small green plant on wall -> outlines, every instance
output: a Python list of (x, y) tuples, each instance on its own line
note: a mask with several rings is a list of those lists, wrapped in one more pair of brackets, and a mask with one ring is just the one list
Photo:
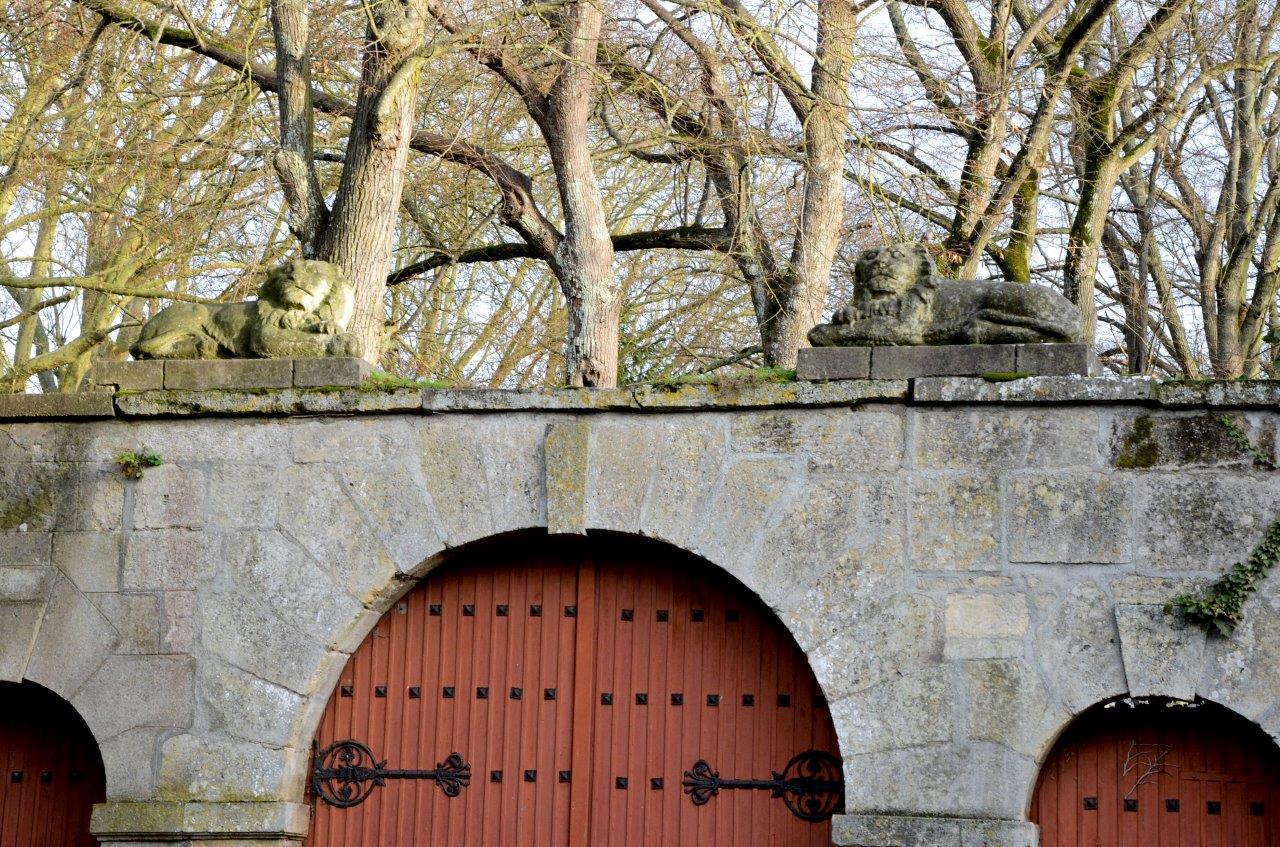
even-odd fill
[[(1280, 560), (1280, 518), (1272, 522), (1246, 561), (1235, 563), (1228, 572), (1199, 591), (1178, 596), (1164, 608), (1167, 614), (1175, 610), (1187, 621), (1211, 634), (1230, 635), (1243, 619), (1243, 606), (1249, 595), (1256, 591), (1257, 585)], [(1233, 441), (1252, 459), (1256, 467), (1277, 470), (1277, 463), (1271, 455), (1254, 444), (1232, 416), (1222, 416), (1221, 421)]]
[(150, 448), (143, 446), (140, 451), (125, 451), (118, 454), (115, 459), (119, 466), (122, 474), (127, 478), (137, 480), (143, 478), (146, 468), (159, 466), (163, 463), (160, 455)]

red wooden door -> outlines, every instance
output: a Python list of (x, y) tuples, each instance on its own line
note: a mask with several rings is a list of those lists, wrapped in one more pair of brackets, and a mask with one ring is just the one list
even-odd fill
[(99, 843), (88, 831), (93, 804), (105, 800), (105, 779), (97, 745), (79, 715), (60, 697), (33, 683), (0, 683), (0, 784), (0, 847), (82, 847)]
[(1041, 826), (1041, 847), (1280, 847), (1280, 750), (1259, 728), (1225, 709), (1207, 703), (1190, 707), (1160, 702), (1132, 707), (1122, 704), (1096, 709), (1077, 720), (1055, 747), (1042, 769), (1031, 809), (1031, 819)]
[[(308, 843), (317, 847), (420, 844), (602, 847), (655, 844), (829, 846), (831, 812), (839, 808), (841, 787), (835, 736), (828, 711), (804, 656), (773, 615), (732, 580), (695, 560), (644, 544), (621, 546), (563, 542), (496, 547), (439, 570), (392, 609), (349, 661), (318, 730), (313, 826)], [(362, 742), (366, 750), (334, 745), (347, 739)]]

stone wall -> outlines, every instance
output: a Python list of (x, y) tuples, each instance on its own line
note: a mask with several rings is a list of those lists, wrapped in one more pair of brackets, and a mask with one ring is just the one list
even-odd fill
[[(773, 607), (807, 653), (832, 706), (848, 777), (847, 815), (836, 820), (837, 844), (873, 847), (1036, 844), (1035, 828), (1024, 821), (1039, 764), (1074, 713), (1117, 694), (1199, 696), (1227, 705), (1280, 738), (1280, 586), (1272, 579), (1248, 602), (1246, 623), (1230, 638), (1208, 638), (1165, 617), (1160, 607), (1177, 593), (1245, 556), (1280, 509), (1280, 474), (1255, 470), (1218, 419), (1228, 413), (1265, 450), (1276, 453), (1276, 385), (1180, 384), (1046, 377), (999, 384), (954, 379), (614, 392), (122, 392), (83, 420), (16, 418), (68, 412), (10, 401), (0, 428), (0, 679), (33, 679), (71, 701), (99, 740), (107, 772), (108, 802), (95, 813), (95, 829), (108, 841), (286, 842), (305, 833), (304, 772), (311, 737), (345, 659), (393, 601), (433, 568), (443, 550), (514, 530), (642, 534), (693, 551), (733, 574)], [(164, 458), (138, 482), (124, 479), (112, 457), (146, 445)]]

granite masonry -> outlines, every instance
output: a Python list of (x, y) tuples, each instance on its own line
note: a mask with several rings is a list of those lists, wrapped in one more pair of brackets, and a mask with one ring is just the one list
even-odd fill
[[(1041, 377), (1005, 382), (935, 379), (547, 392), (313, 389), (295, 383), (252, 392), (157, 387), (90, 394), (78, 407), (10, 397), (0, 413), (0, 680), (33, 679), (69, 700), (92, 728), (106, 765), (108, 802), (95, 810), (94, 829), (107, 844), (198, 843), (220, 847), (291, 843), (305, 835), (304, 774), (311, 737), (345, 660), (387, 608), (434, 568), (444, 550), (508, 532), (614, 532), (647, 536), (696, 553), (736, 576), (774, 609), (807, 654), (831, 704), (846, 767), (848, 813), (835, 819), (836, 844), (869, 847), (1032, 847), (1039, 838), (1026, 816), (1039, 765), (1075, 713), (1123, 694), (1205, 698), (1226, 705), (1280, 738), (1280, 581), (1264, 582), (1234, 636), (1209, 638), (1162, 613), (1167, 600), (1248, 554), (1280, 509), (1280, 473), (1256, 469), (1219, 420), (1229, 414), (1258, 447), (1275, 456), (1280, 386), (1274, 383), (1161, 384), (1146, 380)], [(137, 481), (123, 477), (113, 457), (146, 446), (164, 459)]]

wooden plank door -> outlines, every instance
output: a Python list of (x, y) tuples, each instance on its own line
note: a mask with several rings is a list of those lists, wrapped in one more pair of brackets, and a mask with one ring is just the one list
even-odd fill
[(0, 847), (84, 847), (99, 843), (88, 831), (93, 804), (105, 800), (105, 783), (103, 767), (97, 746), (85, 723), (68, 703), (53, 693), (31, 683), (0, 683)]
[[(349, 661), (318, 729), (313, 823), (308, 843), (314, 847), (414, 845), (557, 847), (699, 843), (707, 847), (787, 844), (791, 847), (830, 844), (829, 813), (839, 806), (842, 787), (831, 720), (803, 654), (768, 610), (731, 579), (687, 556), (658, 555), (647, 545), (569, 544), (553, 541), (490, 548), (439, 570), (391, 609)], [(793, 791), (775, 799), (767, 786), (744, 787), (732, 780), (768, 783), (798, 754), (816, 750), (820, 767), (786, 774), (792, 786), (826, 786), (820, 796)], [(698, 762), (706, 762), (700, 806), (685, 783)]]
[(1041, 826), (1041, 847), (1280, 847), (1280, 793), (1280, 749), (1256, 726), (1223, 708), (1208, 704), (1189, 706), (1157, 702), (1133, 707), (1120, 703), (1093, 710), (1077, 720), (1055, 747), (1043, 767), (1031, 808), (1031, 819)]

